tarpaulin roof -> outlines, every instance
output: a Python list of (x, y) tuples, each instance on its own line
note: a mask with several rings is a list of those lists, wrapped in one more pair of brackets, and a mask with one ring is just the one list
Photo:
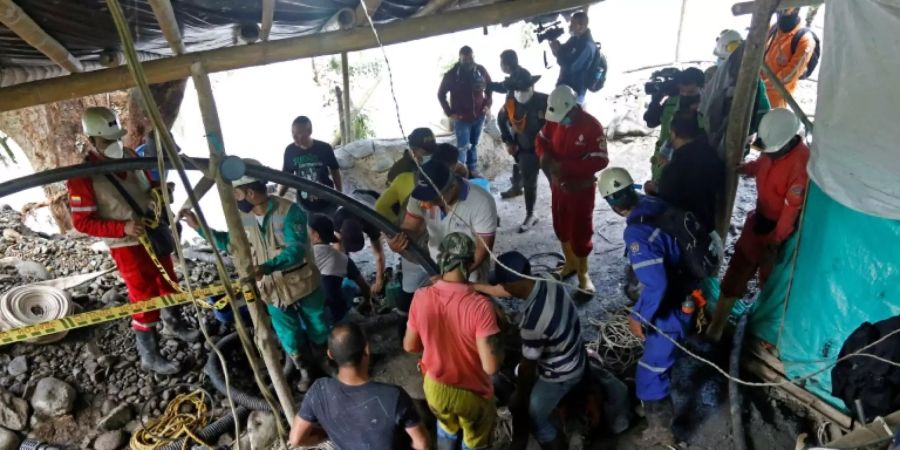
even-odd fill
[[(120, 43), (110, 14), (104, 0), (14, 0), (16, 4), (48, 34), (60, 42), (67, 50), (84, 63), (97, 61), (104, 50), (119, 50)], [(262, 15), (262, 2), (258, 0), (171, 0), (187, 51), (192, 52), (224, 47), (239, 44), (241, 26), (257, 26)], [(359, 0), (276, 0), (270, 40), (317, 33), (327, 21), (343, 8), (356, 9)], [(173, 55), (147, 0), (120, 0), (133, 31), (137, 49), (142, 52), (164, 56)], [(52, 66), (53, 62), (6, 27), (0, 24), (0, 67)], [(373, 17), (377, 24), (410, 17), (427, 4), (429, 0), (384, 0)]]

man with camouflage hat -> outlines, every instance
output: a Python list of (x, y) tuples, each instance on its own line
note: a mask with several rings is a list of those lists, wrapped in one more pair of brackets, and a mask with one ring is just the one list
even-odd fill
[(464, 449), (490, 448), (497, 409), (493, 402), (493, 388), (490, 376), (497, 372), (502, 360), (500, 333), (494, 308), (488, 298), (478, 293), (468, 281), (469, 272), (475, 253), (475, 243), (469, 236), (456, 232), (447, 235), (440, 243), (438, 261), (441, 277), (434, 285), (416, 291), (410, 310), (406, 334), (403, 341), (404, 351), (422, 354), (421, 367), (424, 377), (424, 391), (429, 408), (438, 420), (438, 450), (455, 449), (461, 431)]

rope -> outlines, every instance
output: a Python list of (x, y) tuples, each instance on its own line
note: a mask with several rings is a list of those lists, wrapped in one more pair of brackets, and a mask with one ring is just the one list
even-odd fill
[(624, 311), (620, 311), (613, 314), (606, 320), (589, 319), (590, 324), (598, 328), (598, 338), (586, 345), (587, 349), (597, 355), (603, 367), (615, 373), (623, 374), (638, 361), (642, 352), (643, 343), (640, 339), (633, 335), (628, 327), (628, 314)]
[[(624, 310), (637, 318), (646, 326), (671, 342), (686, 355), (712, 368), (725, 378), (744, 386), (753, 387), (778, 387), (793, 384), (801, 385), (807, 380), (820, 374), (830, 369), (842, 361), (859, 356), (867, 349), (899, 333), (900, 328), (854, 353), (849, 354), (830, 363), (821, 369), (797, 378), (780, 382), (750, 382), (731, 376), (717, 365), (691, 351), (675, 339), (669, 336), (649, 320), (634, 309), (626, 306)], [(390, 87), (398, 122), (403, 139), (408, 145), (408, 141), (401, 122), (399, 103), (396, 94), (389, 60), (380, 37), (364, 1), (360, 0), (361, 9), (365, 13), (367, 20), (381, 51), (388, 70)], [(491, 260), (498, 266), (527, 279), (569, 286), (565, 283), (551, 279), (545, 279), (519, 273), (499, 261), (492, 249), (487, 246), (483, 238), (475, 232), (472, 224), (462, 219), (454, 209), (449, 212), (463, 223), (467, 224), (475, 237), (485, 248)], [(446, 200), (437, 184), (423, 171), (421, 165), (417, 160), (413, 159), (420, 173), (438, 194), (441, 200), (446, 204)], [(576, 287), (577, 292), (590, 294), (590, 292)]]
[[(9, 330), (32, 325), (69, 316), (74, 312), (74, 306), (69, 295), (64, 291), (55, 287), (30, 285), (12, 288), (0, 297), (0, 330)], [(37, 344), (45, 344), (59, 341), (66, 336), (67, 331), (35, 338), (25, 341)]]
[(207, 425), (208, 417), (207, 394), (201, 390), (196, 390), (188, 394), (179, 394), (168, 404), (162, 416), (152, 420), (137, 430), (132, 436), (129, 443), (132, 450), (156, 450), (175, 440), (186, 438), (181, 449), (188, 449), (188, 442), (195, 442), (206, 448), (213, 448), (199, 438), (195, 433)]

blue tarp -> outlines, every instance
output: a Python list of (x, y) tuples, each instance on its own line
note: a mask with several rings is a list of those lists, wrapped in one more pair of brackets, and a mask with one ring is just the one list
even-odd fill
[[(875, 322), (900, 314), (900, 221), (880, 218), (851, 210), (829, 197), (815, 183), (811, 182), (800, 234), (796, 233), (786, 245), (770, 278), (756, 301), (751, 317), (750, 330), (754, 335), (776, 346), (788, 377), (795, 379), (817, 371), (834, 362), (846, 338), (863, 322)], [(831, 396), (831, 368), (809, 379), (804, 387), (837, 407), (845, 409), (842, 401)], [(799, 240), (799, 251), (793, 256)]]

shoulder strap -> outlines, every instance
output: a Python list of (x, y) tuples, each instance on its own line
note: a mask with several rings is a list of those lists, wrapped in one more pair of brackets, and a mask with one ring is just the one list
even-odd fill
[(146, 212), (142, 210), (134, 199), (116, 178), (114, 174), (106, 174), (104, 175), (107, 179), (115, 188), (118, 192), (128, 204), (138, 217), (145, 217)]
[(792, 39), (791, 46), (791, 52), (792, 54), (796, 52), (799, 43), (805, 34), (811, 31), (810, 29), (804, 27), (797, 32)]

